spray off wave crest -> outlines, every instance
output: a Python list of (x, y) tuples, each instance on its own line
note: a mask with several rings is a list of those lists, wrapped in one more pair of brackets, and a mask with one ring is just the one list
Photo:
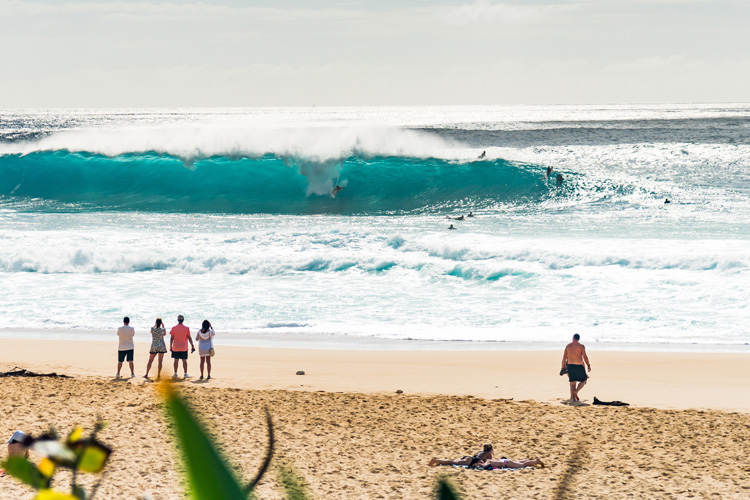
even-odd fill
[(76, 131), (63, 132), (32, 143), (7, 144), (0, 147), (0, 195), (8, 200), (43, 199), (86, 207), (149, 211), (304, 214), (309, 213), (372, 213), (440, 210), (469, 205), (478, 208), (498, 203), (538, 200), (549, 190), (538, 174), (538, 169), (504, 161), (463, 162), (448, 158), (446, 143), (425, 133), (394, 129), (368, 129), (366, 133), (354, 128), (255, 131), (235, 131), (235, 135), (202, 129), (195, 137), (155, 129), (153, 137), (140, 129), (128, 131)]
[(385, 127), (350, 126), (346, 127), (282, 127), (272, 124), (260, 126), (250, 127), (220, 126), (177, 126), (79, 129), (63, 130), (35, 141), (10, 142), (0, 143), (0, 157), (7, 155), (25, 155), (42, 152), (68, 151), (113, 157), (132, 154), (155, 153), (182, 159), (188, 166), (196, 160), (214, 157), (241, 158), (245, 157), (258, 158), (267, 155), (282, 157), (298, 157), (320, 162), (339, 160), (352, 156), (377, 157), (398, 157), (455, 159), (451, 143), (433, 134), (413, 130)]

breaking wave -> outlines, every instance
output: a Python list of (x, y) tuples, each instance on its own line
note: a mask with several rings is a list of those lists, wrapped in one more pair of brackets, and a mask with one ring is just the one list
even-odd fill
[[(540, 175), (541, 167), (501, 160), (462, 162), (437, 158), (423, 158), (396, 156), (353, 156), (327, 159), (266, 154), (259, 157), (219, 155), (199, 158), (186, 158), (157, 152), (125, 153), (110, 157), (99, 153), (58, 150), (0, 155), (0, 197), (6, 204), (32, 200), (50, 200), (84, 208), (169, 212), (306, 214), (313, 213), (357, 214), (440, 210), (469, 205), (480, 208), (500, 203), (515, 203), (541, 201), (550, 194), (550, 187)], [(344, 188), (337, 193), (333, 192), (336, 186)]]

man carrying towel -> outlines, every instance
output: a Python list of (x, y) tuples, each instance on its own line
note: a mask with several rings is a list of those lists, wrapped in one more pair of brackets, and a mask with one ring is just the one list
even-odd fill
[(562, 360), (562, 368), (565, 369), (567, 364), (567, 369), (570, 386), (570, 402), (579, 402), (578, 392), (585, 386), (588, 376), (584, 367), (584, 361), (590, 373), (591, 366), (583, 344), (579, 343), (580, 335), (574, 334), (572, 342), (566, 346)]

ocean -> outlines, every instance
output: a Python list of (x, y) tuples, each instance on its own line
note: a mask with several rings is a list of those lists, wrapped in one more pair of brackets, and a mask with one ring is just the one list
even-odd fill
[(749, 344), (750, 329), (750, 104), (584, 106), (41, 110), (1, 110), (0, 119), (0, 334), (106, 339), (127, 314), (143, 340), (157, 316), (171, 326), (179, 313), (194, 327), (207, 317), (225, 343), (274, 345), (307, 339), (312, 347), (342, 340), (347, 346), (390, 345), (459, 345), (476, 349), (507, 345), (557, 346), (578, 332), (585, 344), (740, 349)]

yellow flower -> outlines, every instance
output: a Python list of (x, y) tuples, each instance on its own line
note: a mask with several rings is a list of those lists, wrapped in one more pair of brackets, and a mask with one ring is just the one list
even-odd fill
[(72, 430), (67, 439), (67, 444), (70, 444), (69, 445), (78, 441), (82, 438), (83, 431), (82, 427), (78, 426)]
[(44, 477), (48, 478), (52, 476), (55, 470), (55, 463), (47, 457), (41, 459), (37, 467)]
[(64, 493), (60, 493), (49, 489), (40, 490), (40, 491), (34, 499), (35, 500), (80, 500), (75, 497), (69, 494)]

